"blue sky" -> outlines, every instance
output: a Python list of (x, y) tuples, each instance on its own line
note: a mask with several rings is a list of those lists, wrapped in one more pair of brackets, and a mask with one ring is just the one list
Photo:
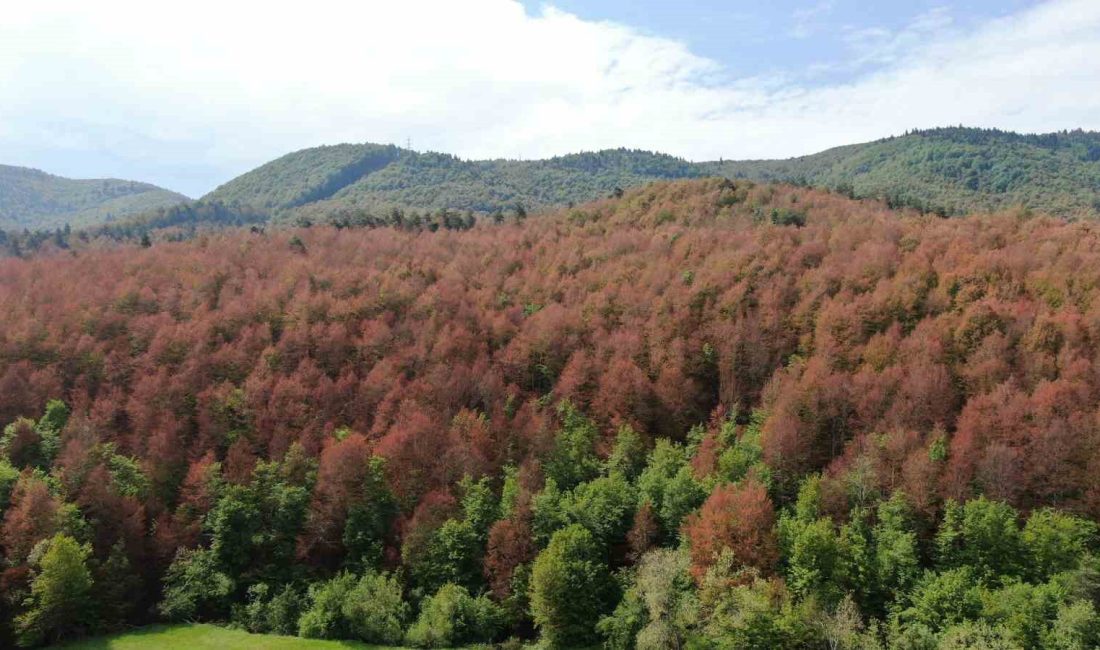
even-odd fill
[(817, 1), (771, 0), (760, 1), (684, 0), (677, 2), (654, 0), (556, 0), (551, 3), (527, 0), (523, 4), (534, 14), (548, 4), (585, 19), (623, 23), (649, 33), (680, 40), (695, 53), (722, 63), (730, 76), (784, 75), (812, 86), (850, 80), (888, 62), (873, 55), (886, 56), (892, 47), (902, 46), (907, 35), (917, 37), (924, 30), (964, 32), (991, 20), (1039, 4), (1036, 0), (925, 0), (895, 1), (821, 0)]
[(618, 146), (662, 151), (692, 160), (790, 157), (927, 127), (959, 124), (1034, 132), (1079, 128), (1100, 130), (1100, 0), (991, 0), (859, 2), (852, 0), (753, 2), (623, 0), (530, 2), (515, 0), (403, 0), (399, 3), (328, 0), (294, 3), (209, 0), (153, 4), (143, 0), (9, 2), (0, 21), (0, 163), (30, 166), (70, 177), (117, 177), (148, 181), (195, 196), (283, 153), (307, 147), (344, 142), (396, 143), (473, 158), (531, 158)]

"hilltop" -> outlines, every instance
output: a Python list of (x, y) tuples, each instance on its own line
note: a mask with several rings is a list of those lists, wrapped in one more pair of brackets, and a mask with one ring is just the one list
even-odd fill
[(1095, 215), (1100, 208), (1100, 134), (1080, 131), (1039, 135), (1022, 135), (1003, 131), (960, 128), (915, 131), (902, 136), (827, 150), (818, 154), (786, 160), (693, 162), (663, 154), (639, 150), (619, 149), (574, 154), (535, 161), (503, 160), (472, 161), (441, 153), (420, 153), (390, 145), (346, 144), (305, 149), (285, 155), (224, 184), (203, 198), (208, 201), (248, 205), (268, 210), (276, 220), (307, 219), (313, 221), (360, 214), (382, 214), (394, 208), (434, 211), (445, 209), (486, 213), (517, 208), (538, 210), (594, 200), (616, 191), (654, 181), (718, 176), (811, 185), (836, 190), (854, 198), (877, 198), (897, 207), (911, 207), (948, 216), (1020, 206), (1065, 217)]
[(114, 180), (71, 180), (30, 169), (0, 166), (0, 230), (50, 230), (65, 226), (141, 234), (164, 227), (213, 228), (265, 221), (280, 223), (374, 223), (408, 211), (426, 219), (448, 210), (486, 215), (550, 210), (598, 199), (654, 181), (715, 177), (798, 184), (828, 189), (850, 197), (882, 200), (892, 207), (908, 207), (948, 217), (1020, 207), (1069, 219), (1100, 215), (1100, 133), (1079, 131), (1034, 135), (960, 127), (917, 131), (872, 142), (838, 147), (814, 155), (782, 160), (692, 162), (669, 155), (634, 149), (613, 149), (572, 154), (540, 160), (465, 160), (446, 153), (420, 152), (379, 144), (340, 144), (293, 151), (222, 184), (193, 205), (185, 196), (144, 183)]
[(0, 165), (0, 230), (45, 229), (61, 228), (67, 225), (75, 228), (111, 222), (117, 219), (147, 212), (156, 208), (173, 206), (190, 201), (187, 196), (146, 183), (115, 179), (71, 179), (53, 175), (36, 169), (5, 165)]
[(637, 150), (618, 149), (575, 154), (534, 161), (501, 160), (467, 161), (444, 153), (421, 153), (392, 146), (368, 144), (346, 144), (308, 149), (290, 153), (226, 183), (202, 198), (207, 201), (258, 206), (271, 210), (276, 217), (301, 216), (323, 216), (340, 211), (384, 211), (394, 207), (430, 211), (449, 209), (484, 213), (514, 209), (517, 204), (531, 211), (601, 198), (616, 188), (626, 188), (657, 180), (695, 178), (705, 174), (698, 166), (673, 156)]
[(1003, 131), (959, 127), (916, 131), (897, 137), (831, 149), (817, 154), (788, 160), (728, 162), (705, 165), (713, 174), (762, 181), (796, 182), (838, 190), (857, 198), (877, 198), (899, 206), (906, 206), (950, 216), (1022, 206), (1034, 210), (1067, 217), (1093, 215), (1100, 211), (1100, 133), (1079, 131), (1033, 135), (1025, 135)]

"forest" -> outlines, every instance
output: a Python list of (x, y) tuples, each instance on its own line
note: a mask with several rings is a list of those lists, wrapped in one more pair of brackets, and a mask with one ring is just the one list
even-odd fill
[(760, 182), (781, 182), (829, 190), (853, 198), (869, 198), (943, 217), (1022, 208), (1066, 218), (1095, 218), (1100, 212), (1100, 133), (1076, 130), (1037, 135), (957, 127), (913, 131), (897, 136), (785, 160), (691, 162), (670, 155), (622, 148), (572, 154), (539, 160), (465, 160), (445, 153), (419, 152), (390, 145), (341, 144), (294, 151), (232, 179), (195, 201), (150, 185), (125, 181), (64, 179), (31, 169), (0, 166), (0, 256), (26, 256), (45, 250), (96, 248), (127, 242), (178, 241), (220, 228), (325, 225), (348, 227), (446, 228), (456, 215), (465, 222), (474, 217), (494, 220), (558, 210), (609, 196), (655, 181), (723, 177)]
[(201, 232), (184, 241), (49, 250), (0, 264), (0, 646), (38, 647), (155, 622), (198, 621), (258, 632), (426, 648), (498, 643), (503, 647), (654, 649), (1094, 648), (1100, 645), (1100, 225), (1016, 210), (955, 220), (825, 189), (718, 179), (660, 182), (534, 218), (473, 219), (452, 215), (447, 227), (411, 227), (405, 221)]
[(56, 176), (34, 169), (0, 164), (0, 230), (43, 230), (68, 227), (73, 228), (97, 225), (190, 201), (186, 196), (146, 183), (115, 179), (73, 179)]
[(1100, 133), (1079, 130), (1042, 134), (1021, 134), (995, 129), (952, 127), (910, 131), (906, 134), (869, 143), (839, 147), (808, 156), (788, 160), (731, 162), (712, 166), (712, 173), (763, 181), (785, 181), (827, 187), (858, 198), (878, 198), (896, 206), (910, 207), (944, 216), (960, 216), (975, 212), (1009, 209), (1020, 206), (1064, 217), (1096, 216), (1100, 209)]
[(956, 127), (912, 131), (900, 136), (834, 148), (816, 154), (784, 160), (690, 162), (670, 155), (639, 150), (617, 149), (578, 153), (539, 160), (464, 160), (452, 155), (369, 144), (324, 146), (292, 152), (225, 183), (204, 197), (208, 201), (252, 206), (270, 211), (275, 222), (294, 223), (303, 217), (319, 223), (333, 212), (385, 213), (394, 208), (433, 211), (447, 209), (488, 214), (521, 204), (534, 211), (601, 199), (618, 188), (627, 189), (655, 181), (720, 176), (771, 182), (777, 181), (830, 189), (853, 197), (881, 199), (896, 207), (907, 207), (947, 217), (1023, 207), (1062, 217), (1095, 217), (1100, 211), (1100, 133), (1079, 130), (1033, 135), (986, 129)]

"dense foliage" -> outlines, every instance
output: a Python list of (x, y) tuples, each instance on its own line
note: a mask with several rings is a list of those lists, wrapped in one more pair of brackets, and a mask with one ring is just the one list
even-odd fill
[[(270, 219), (270, 211), (241, 204), (228, 205), (220, 202), (202, 200), (154, 210), (107, 224), (74, 230), (67, 226), (50, 230), (11, 232), (0, 230), (0, 256), (24, 257), (67, 251), (75, 253), (112, 247), (122, 244), (136, 244), (147, 248), (157, 242), (177, 242), (189, 240), (219, 230), (248, 226), (251, 232), (263, 233)], [(363, 212), (334, 211), (322, 221), (337, 228), (368, 228), (391, 227), (409, 231), (462, 230), (472, 228), (477, 220), (473, 213), (442, 209), (432, 212), (394, 208), (377, 216)], [(511, 219), (522, 220), (526, 215), (522, 211), (509, 214)], [(303, 217), (298, 222), (305, 227), (313, 225), (310, 219)], [(493, 221), (497, 223), (505, 221), (504, 213), (497, 213)]]
[(943, 215), (956, 215), (1021, 206), (1061, 216), (1090, 216), (1100, 212), (1100, 133), (1079, 131), (1035, 135), (959, 127), (919, 131), (870, 143), (841, 147), (809, 156), (780, 161), (727, 162), (710, 166), (712, 173), (763, 181), (782, 180), (832, 188), (854, 197), (883, 199), (895, 206), (905, 206)]
[(1100, 516), (1100, 365), (1100, 233), (1093, 224), (1014, 213), (950, 221), (799, 187), (710, 180), (658, 184), (539, 219), (479, 222), (469, 229), (312, 229), (213, 233), (196, 240), (0, 260), (0, 457), (0, 612), (7, 640), (28, 645), (155, 620), (224, 621), (248, 630), (434, 647), (520, 637), (559, 647), (601, 643), (611, 648), (1089, 648), (1100, 643), (1097, 521)]
[(765, 181), (783, 181), (834, 189), (853, 197), (882, 199), (894, 205), (948, 216), (1022, 206), (1062, 216), (1095, 215), (1100, 209), (1100, 134), (1080, 131), (1033, 135), (961, 127), (914, 132), (898, 137), (838, 148), (796, 159), (769, 161), (727, 161), (695, 163), (665, 155), (622, 148), (532, 161), (510, 160), (468, 161), (444, 154), (415, 152), (382, 145), (340, 145), (296, 151), (247, 173), (212, 192), (207, 199), (233, 204), (247, 204), (270, 210), (278, 220), (324, 222), (335, 215), (345, 220), (382, 218), (395, 208), (435, 211), (440, 209), (465, 210), (488, 214), (516, 208), (541, 209), (592, 200), (651, 181), (719, 176)]
[[(961, 127), (912, 132), (903, 136), (836, 148), (813, 155), (787, 160), (691, 162), (663, 154), (623, 149), (588, 152), (532, 161), (512, 160), (467, 161), (447, 154), (414, 152), (390, 145), (350, 144), (317, 147), (290, 153), (225, 183), (192, 206), (184, 197), (145, 184), (122, 181), (73, 181), (22, 168), (0, 166), (0, 254), (23, 255), (50, 247), (79, 247), (91, 240), (178, 240), (212, 228), (268, 222), (302, 225), (425, 227), (476, 214), (498, 221), (608, 196), (652, 181), (724, 176), (757, 181), (781, 181), (833, 190), (851, 197), (880, 199), (893, 207), (907, 207), (944, 216), (1021, 207), (1065, 217), (1095, 216), (1100, 210), (1100, 134), (1080, 131), (1033, 135)], [(79, 231), (75, 242), (69, 228)]]
[(229, 181), (207, 195), (207, 199), (231, 204), (244, 203), (267, 209), (284, 209), (327, 198), (344, 187), (396, 160), (401, 153), (395, 146), (343, 144), (313, 148), (290, 153)]
[(94, 225), (163, 207), (168, 207), (187, 202), (187, 197), (146, 183), (113, 179), (75, 180), (51, 175), (34, 169), (0, 165), (0, 230), (37, 230)]
[(277, 220), (294, 222), (304, 220), (322, 222), (337, 218), (348, 220), (384, 218), (394, 210), (468, 210), (486, 214), (552, 207), (604, 197), (617, 188), (637, 186), (652, 180), (697, 177), (701, 172), (689, 162), (669, 156), (623, 149), (571, 155), (536, 161), (497, 160), (489, 161), (465, 161), (447, 154), (414, 152), (390, 146), (347, 144), (296, 151), (236, 178), (208, 195), (207, 199), (234, 204), (256, 205), (269, 210)]

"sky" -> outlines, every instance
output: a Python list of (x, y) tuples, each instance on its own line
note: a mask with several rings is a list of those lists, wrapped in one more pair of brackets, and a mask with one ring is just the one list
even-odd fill
[(399, 0), (268, 2), (193, 0), (182, 4), (122, 0), (42, 0), (8, 4), (0, 15), (0, 164), (26, 165), (69, 177), (115, 177), (147, 181), (197, 197), (244, 171), (295, 149), (344, 142), (394, 143), (471, 158), (532, 158), (619, 146), (660, 151), (695, 160), (790, 157), (934, 126), (961, 125), (1039, 132), (1078, 128), (1100, 130), (1100, 0), (909, 0), (905, 2), (712, 0)]

